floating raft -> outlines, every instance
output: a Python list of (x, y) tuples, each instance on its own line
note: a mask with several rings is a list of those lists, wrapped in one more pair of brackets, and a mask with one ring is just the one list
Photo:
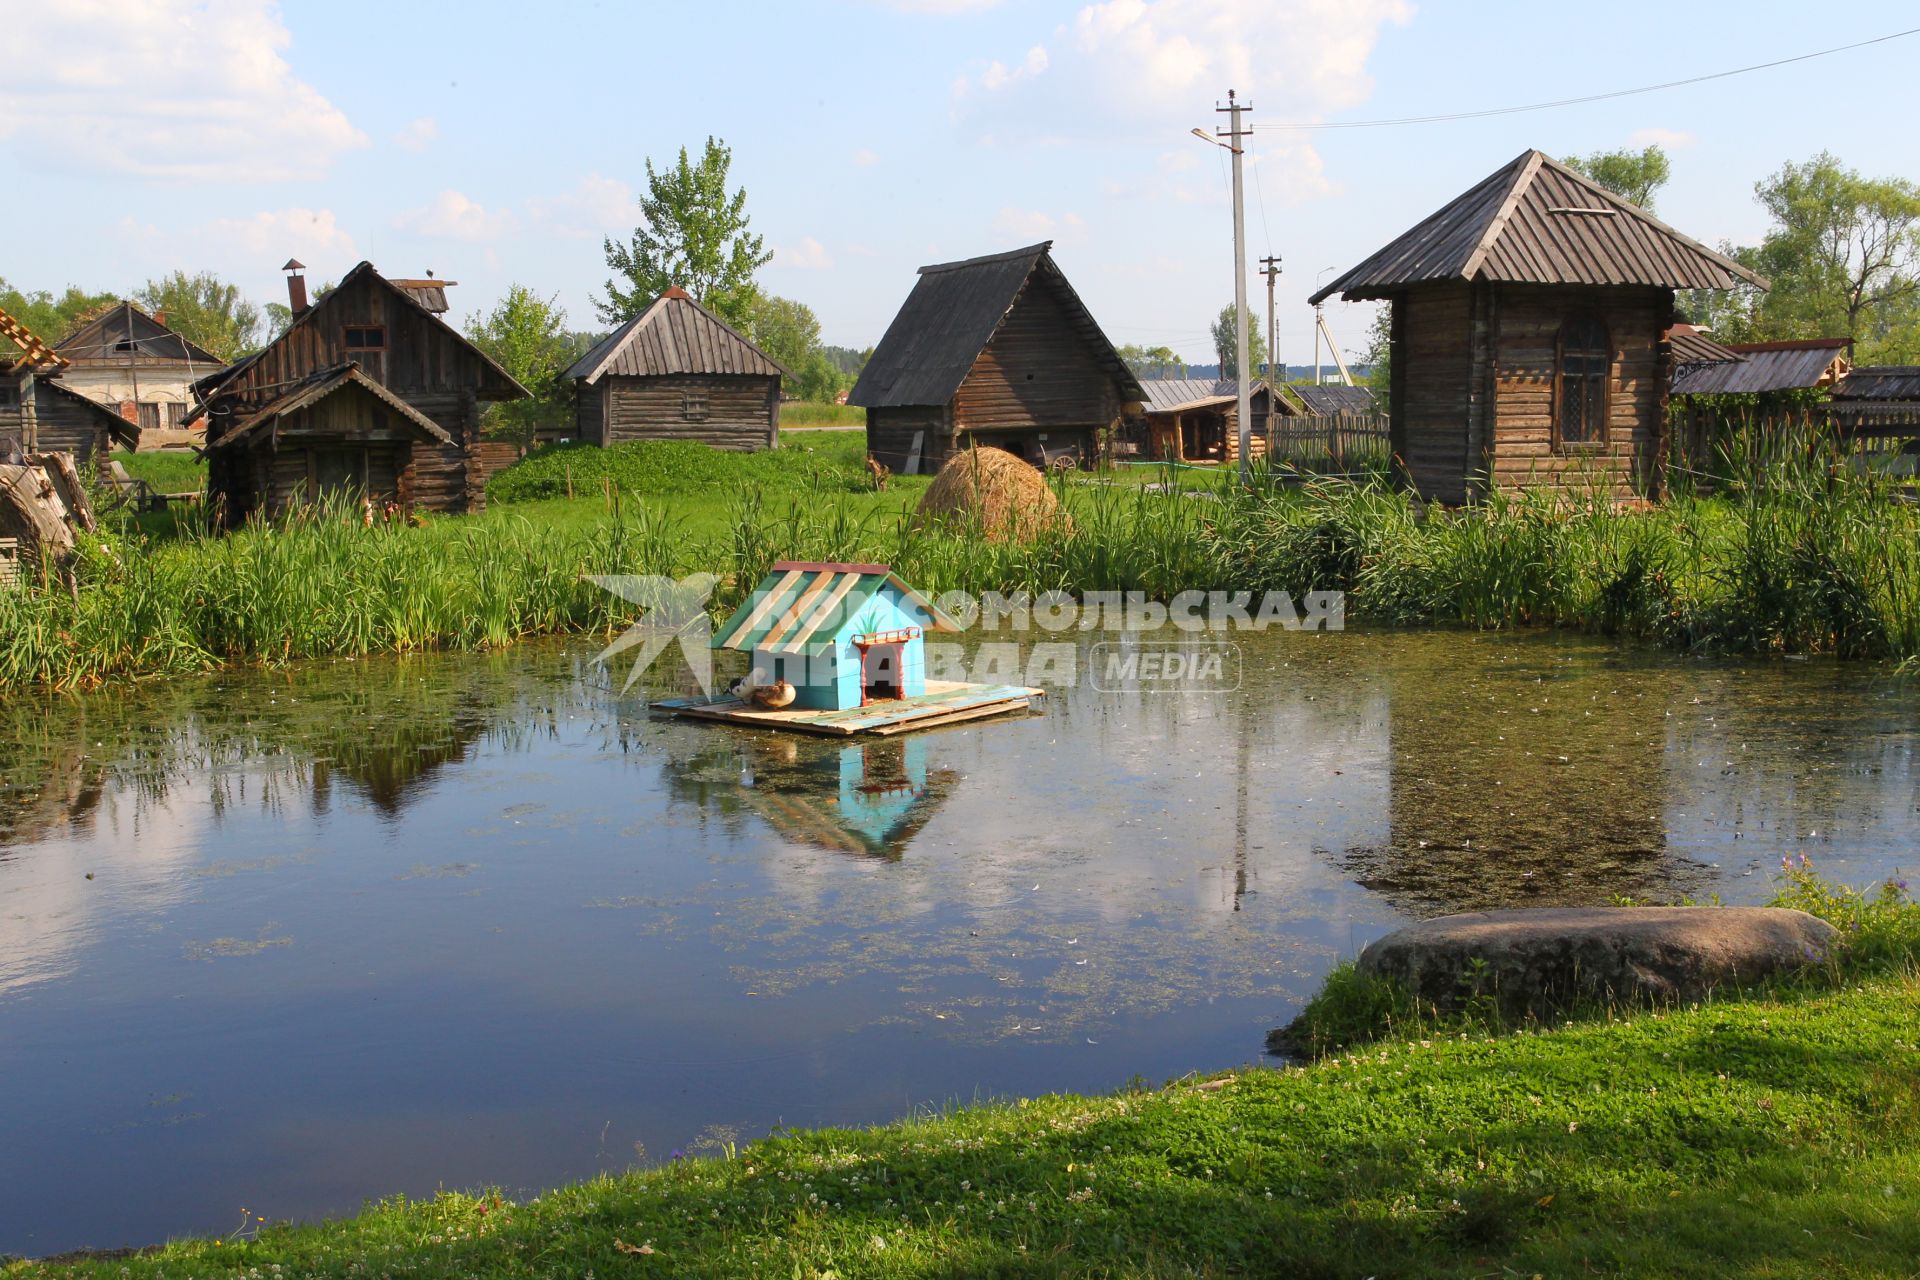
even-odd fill
[(653, 710), (681, 717), (831, 736), (866, 734), (887, 736), (1026, 710), (1045, 694), (1038, 688), (928, 681), (926, 693), (912, 698), (884, 701), (844, 710), (760, 709), (729, 695), (714, 699), (674, 698), (651, 703)]

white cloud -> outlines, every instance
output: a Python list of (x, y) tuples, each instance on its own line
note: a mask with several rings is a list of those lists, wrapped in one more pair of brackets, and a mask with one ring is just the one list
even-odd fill
[(824, 270), (832, 267), (832, 259), (824, 245), (814, 237), (804, 236), (793, 246), (777, 246), (773, 261), (774, 265), (803, 270)]
[(570, 191), (557, 196), (532, 198), (528, 202), (528, 211), (533, 221), (554, 234), (568, 239), (598, 239), (610, 232), (631, 229), (639, 219), (632, 188), (625, 182), (590, 172)]
[(221, 218), (202, 225), (193, 232), (193, 237), (208, 249), (254, 263), (257, 269), (276, 267), (289, 256), (313, 263), (337, 263), (335, 274), (358, 261), (353, 237), (340, 226), (332, 209), (286, 208), (259, 212), (247, 218)]
[(1045, 72), (1049, 64), (1049, 56), (1045, 47), (1037, 45), (1031, 48), (1018, 66), (1010, 68), (1000, 61), (992, 61), (982, 74), (980, 80), (982, 87), (990, 91), (998, 91), (1021, 80), (1036, 77)]
[(292, 41), (271, 0), (144, 0), (135, 6), (113, 0), (65, 0), (36, 8), (29, 20), (11, 5), (6, 11), (6, 75), (0, 91), (0, 137), (36, 167), (170, 180), (276, 181), (322, 176), (341, 153), (367, 144), (367, 136), (319, 91), (297, 77), (282, 54)]
[(474, 242), (496, 239), (513, 228), (513, 214), (502, 210), (489, 210), (457, 190), (448, 189), (440, 192), (433, 202), (425, 207), (406, 210), (395, 217), (393, 224), (396, 228), (425, 236)]
[(852, 156), (852, 163), (858, 167), (871, 167), (879, 163), (880, 159), (879, 155), (871, 149), (861, 148), (855, 151)]
[(1690, 132), (1654, 127), (1649, 127), (1636, 130), (1629, 136), (1629, 144), (1636, 147), (1659, 146), (1665, 148), (1680, 148), (1692, 145), (1696, 140), (1696, 136)]
[(422, 116), (409, 121), (404, 127), (392, 135), (391, 142), (401, 150), (416, 154), (424, 152), (437, 137), (439, 132), (437, 121), (432, 116)]
[(1056, 217), (1041, 211), (1005, 206), (999, 210), (992, 225), (995, 233), (1002, 237), (1032, 242), (1047, 240), (1070, 244), (1083, 239), (1086, 231), (1086, 223), (1078, 214), (1069, 213)]

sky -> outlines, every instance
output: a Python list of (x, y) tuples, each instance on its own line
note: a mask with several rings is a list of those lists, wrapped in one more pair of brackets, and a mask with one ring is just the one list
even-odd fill
[[(832, 0), (716, 4), (310, 0), (0, 0), (9, 58), (0, 86), (0, 147), (10, 179), (0, 209), (0, 275), (19, 288), (130, 290), (174, 268), (217, 271), (261, 303), (285, 298), (280, 263), (297, 256), (313, 281), (336, 279), (363, 258), (389, 274), (451, 278), (456, 319), (486, 307), (514, 282), (557, 297), (575, 328), (592, 329), (606, 273), (602, 237), (630, 233), (646, 169), (715, 134), (730, 146), (753, 226), (775, 253), (761, 284), (813, 307), (831, 344), (874, 344), (913, 284), (915, 267), (1053, 240), (1056, 259), (1114, 342), (1169, 346), (1196, 363), (1213, 359), (1207, 326), (1234, 292), (1227, 154), (1189, 132), (1212, 127), (1229, 87), (1252, 106), (1246, 185), (1249, 260), (1280, 254), (1279, 349), (1291, 364), (1311, 360), (1313, 283), (1346, 268), (1530, 146), (1560, 155), (1660, 142), (1674, 163), (1658, 212), (1706, 243), (1756, 243), (1767, 226), (1753, 183), (1826, 148), (1869, 175), (1920, 178), (1920, 37), (1692, 86), (1547, 111), (1381, 128), (1298, 127), (1504, 107), (1631, 88), (1767, 62), (1920, 25), (1912, 0), (1855, 0), (1840, 23), (1806, 21), (1805, 7), (1745, 2), (1546, 4), (1533, 0)], [(1327, 321), (1351, 357), (1363, 352), (1372, 305), (1329, 303)], [(1264, 329), (1265, 281), (1248, 286)]]

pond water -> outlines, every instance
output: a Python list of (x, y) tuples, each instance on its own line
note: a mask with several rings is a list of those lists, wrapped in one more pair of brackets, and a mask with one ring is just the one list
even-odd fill
[(862, 1124), (970, 1098), (1117, 1086), (1250, 1062), (1338, 959), (1407, 918), (1465, 907), (1766, 895), (1782, 854), (1809, 853), (1827, 875), (1862, 883), (1913, 865), (1920, 694), (1884, 668), (1813, 663), (1710, 663), (1559, 636), (1352, 632), (1239, 637), (1245, 676), (1237, 692), (1176, 694), (1061, 680), (1039, 714), (860, 746), (656, 719), (613, 693), (585, 640), (488, 656), (331, 663), (72, 698), (9, 696), (0, 724), (0, 1253), (36, 1254), (234, 1228), (243, 1211), (295, 1219), (354, 1210), (367, 1197), (499, 1184), (515, 1194), (795, 1126)]

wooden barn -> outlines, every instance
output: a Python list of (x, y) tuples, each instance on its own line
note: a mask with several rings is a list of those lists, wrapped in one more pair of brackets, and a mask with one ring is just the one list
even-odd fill
[(867, 408), (870, 457), (899, 474), (934, 473), (949, 456), (974, 444), (1003, 448), (1039, 466), (1092, 460), (1103, 435), (1140, 408), (1146, 394), (1054, 262), (1047, 242), (1010, 252), (920, 268), (918, 282), (865, 366), (847, 402)]
[(1387, 300), (1392, 307), (1389, 411), (1393, 454), (1402, 480), (1427, 499), (1456, 504), (1498, 488), (1541, 483), (1571, 487), (1602, 486), (1616, 496), (1657, 495), (1667, 410), (1675, 290), (1767, 286), (1763, 279), (1538, 151), (1527, 151), (1312, 296), (1314, 304), (1335, 293), (1351, 300)]
[(203, 400), (193, 416), (206, 418), (209, 499), (230, 528), (255, 515), (270, 518), (334, 493), (442, 512), (477, 511), (484, 506), (484, 481), (518, 455), (513, 446), (481, 439), (481, 404), (526, 396), (513, 378), (440, 317), (446, 306), (443, 281), (391, 281), (362, 261), (324, 298), (309, 305), (299, 263), (289, 263), (289, 301), (294, 317), (290, 327), (260, 352), (197, 385)]
[[(1234, 379), (1191, 379), (1142, 379), (1144, 428), (1142, 454), (1154, 461), (1233, 464), (1238, 462), (1238, 392)], [(1258, 458), (1266, 453), (1270, 417), (1275, 411), (1276, 391), (1264, 380), (1250, 387), (1251, 455)], [(1282, 385), (1277, 394), (1279, 414), (1284, 417), (1301, 415), (1308, 412), (1291, 386)]]
[(70, 363), (63, 378), (67, 385), (137, 425), (140, 448), (191, 447), (202, 443), (183, 427), (194, 403), (193, 383), (226, 367), (227, 363), (168, 328), (163, 315), (151, 315), (124, 301), (77, 327), (54, 347)]
[(67, 385), (64, 381), (70, 362), (4, 310), (0, 310), (0, 457), (13, 453), (69, 452), (82, 464), (113, 446), (133, 448), (138, 434), (133, 424)]
[(562, 375), (576, 386), (576, 439), (604, 446), (631, 440), (689, 440), (739, 452), (773, 448), (778, 440), (781, 383), (786, 371), (754, 344), (678, 287), (671, 288), (587, 352)]

